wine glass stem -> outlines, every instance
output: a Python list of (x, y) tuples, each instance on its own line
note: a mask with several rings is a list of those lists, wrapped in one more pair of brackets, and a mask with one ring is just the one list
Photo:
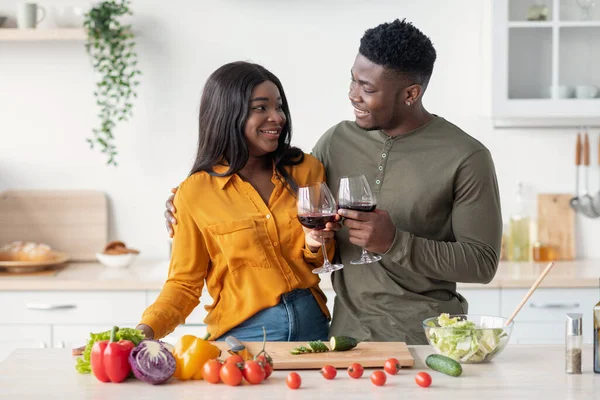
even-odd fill
[(364, 248), (362, 248), (362, 257), (368, 256), (368, 253), (366, 249)]
[(326, 246), (326, 240), (323, 236), (321, 239), (322, 245), (322, 250), (324, 261), (324, 265), (325, 267), (329, 267), (331, 264), (328, 258)]

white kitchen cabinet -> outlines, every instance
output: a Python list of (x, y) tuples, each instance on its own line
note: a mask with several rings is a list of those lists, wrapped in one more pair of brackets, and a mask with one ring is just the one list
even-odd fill
[(483, 315), (500, 316), (500, 289), (496, 288), (492, 288), (488, 289), (459, 289), (458, 292), (468, 300), (468, 314), (477, 315)]
[(18, 348), (38, 348), (51, 347), (52, 338), (51, 327), (50, 325), (8, 325), (2, 324), (0, 327), (0, 361), (7, 357), (10, 353)]
[[(568, 289), (538, 288), (521, 310), (515, 319), (511, 342), (516, 343), (529, 343), (557, 344), (564, 343), (566, 313), (581, 313), (583, 318), (583, 339), (585, 343), (592, 343), (593, 337), (593, 316), (592, 312), (594, 305), (599, 301), (599, 294), (598, 289)], [(502, 289), (501, 316), (509, 317), (528, 291), (527, 289)]]
[[(548, 19), (540, 21), (527, 21), (528, 9), (536, 2), (517, 0), (494, 0), (493, 5), (492, 28), (493, 32), (492, 113), (497, 126), (506, 121), (513, 126), (519, 122), (535, 120), (537, 125), (557, 124), (557, 120), (567, 121), (572, 126), (584, 124), (587, 120), (597, 121), (600, 117), (600, 94), (596, 89), (600, 87), (600, 13), (596, 7), (589, 20), (583, 20), (582, 11), (574, 0), (541, 0), (537, 2), (546, 5), (549, 11)], [(578, 86), (589, 88), (577, 91)]]
[(52, 291), (8, 292), (0, 292), (0, 307), (3, 311), (2, 323), (24, 324), (33, 323), (39, 324), (43, 323), (50, 324), (104, 324), (108, 326), (114, 325), (115, 321), (129, 321), (134, 322), (138, 321), (146, 305), (146, 296), (144, 291), (134, 291), (130, 292), (118, 291)]

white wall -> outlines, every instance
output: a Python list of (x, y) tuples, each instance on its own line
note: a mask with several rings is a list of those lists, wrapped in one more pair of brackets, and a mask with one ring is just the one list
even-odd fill
[[(573, 129), (494, 130), (489, 116), (490, 98), (490, 0), (286, 0), (218, 0), (176, 1), (145, 0), (134, 2), (134, 24), (143, 75), (133, 120), (117, 129), (119, 168), (107, 167), (103, 155), (88, 149), (85, 140), (97, 120), (93, 91), (95, 78), (81, 43), (33, 42), (0, 42), (0, 190), (20, 188), (51, 189), (98, 189), (107, 192), (111, 206), (111, 237), (122, 239), (148, 256), (165, 256), (167, 251), (163, 212), (169, 189), (185, 178), (193, 160), (197, 138), (197, 110), (201, 88), (208, 75), (219, 66), (232, 60), (250, 60), (263, 64), (281, 78), (291, 104), (295, 144), (308, 151), (323, 132), (339, 120), (353, 117), (346, 95), (349, 81), (349, 72), (364, 30), (397, 17), (405, 17), (430, 36), (438, 52), (438, 60), (425, 100), (427, 109), (455, 123), (489, 147), (494, 157), (501, 188), (504, 212), (507, 217), (515, 182), (522, 179), (540, 192), (573, 192)], [(600, 258), (600, 247), (592, 247), (592, 238), (600, 233), (600, 221), (578, 219), (579, 257)], [(17, 2), (13, 0), (0, 0), (0, 12), (14, 16)], [(41, 5), (90, 4), (83, 0), (41, 1)], [(597, 175), (593, 173), (592, 188), (598, 190)]]

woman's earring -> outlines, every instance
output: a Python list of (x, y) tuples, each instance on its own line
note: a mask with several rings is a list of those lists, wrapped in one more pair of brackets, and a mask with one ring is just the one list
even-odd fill
[(412, 105), (411, 104), (411, 102), (410, 101), (406, 101), (405, 105), (406, 104), (408, 106)]

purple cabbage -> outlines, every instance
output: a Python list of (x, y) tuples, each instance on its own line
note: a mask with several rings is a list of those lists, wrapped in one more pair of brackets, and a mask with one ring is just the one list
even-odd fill
[(129, 363), (136, 378), (150, 384), (160, 384), (165, 382), (174, 374), (176, 366), (176, 361), (174, 357), (167, 347), (160, 342), (155, 340), (142, 340), (131, 352), (129, 356)]

